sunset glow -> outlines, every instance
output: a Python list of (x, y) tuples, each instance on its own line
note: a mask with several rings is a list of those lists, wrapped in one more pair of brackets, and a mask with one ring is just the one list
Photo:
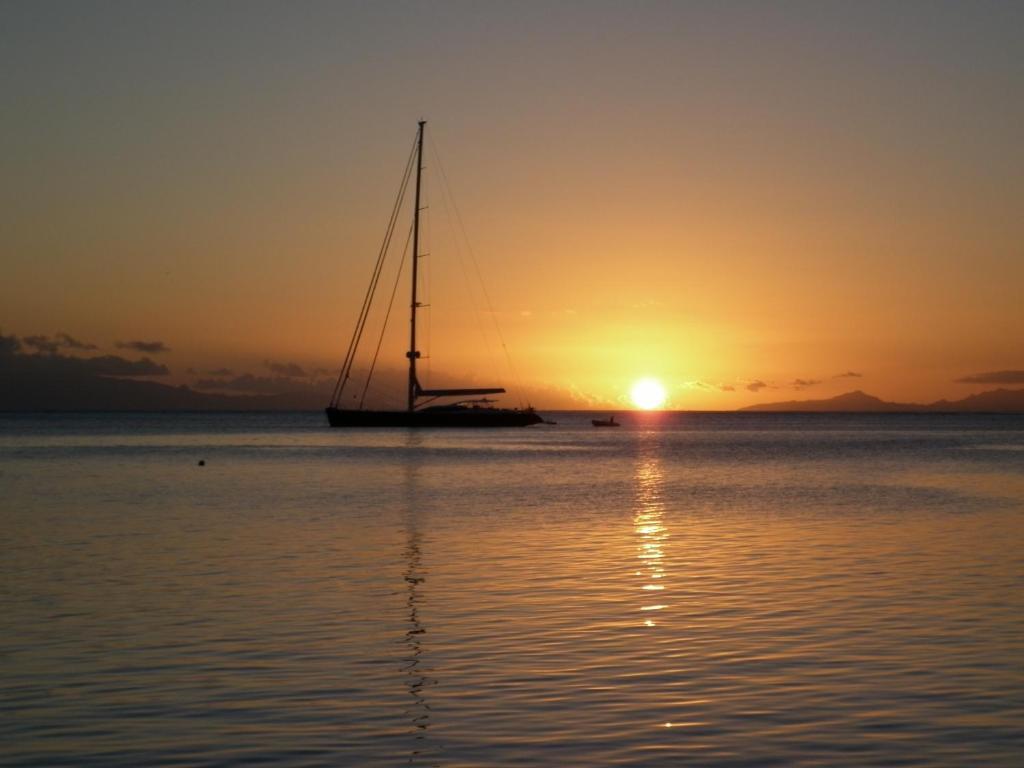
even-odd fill
[[(412, 4), (395, 26), (392, 11), (378, 4), (321, 3), (304, 15), (274, 3), (257, 13), (238, 8), (215, 18), (170, 4), (100, 5), (87, 14), (48, 14), (27, 3), (4, 14), (7, 90), (19, 106), (5, 119), (0, 146), (9, 193), (0, 214), (2, 336), (25, 340), (17, 354), (57, 368), (64, 357), (120, 357), (161, 384), (239, 397), (305, 392), (309, 406), (327, 401), (359, 313), (419, 118), (430, 121), (423, 193), (422, 292), (423, 382), (506, 386), (505, 404), (567, 409), (618, 407), (651, 360), (671, 390), (670, 408), (729, 410), (775, 401), (827, 399), (859, 389), (893, 402), (952, 401), (1020, 379), (1022, 310), (1024, 165), (1018, 147), (1024, 119), (1019, 44), (1021, 4), (985, 4), (964, 23), (968, 8), (922, 13), (911, 3), (869, 9), (829, 3), (794, 22), (784, 4), (660, 3), (638, 13), (629, 5)], [(407, 203), (380, 285), (400, 288), (366, 404), (381, 408), (402, 401), (409, 330), (407, 277), (395, 280), (412, 212)], [(372, 315), (358, 368), (367, 369), (384, 317)], [(165, 29), (167, 38), (138, 62), (140, 42)], [(386, 28), (390, 54), (383, 60), (374, 36)], [(157, 352), (122, 346), (140, 339)]]

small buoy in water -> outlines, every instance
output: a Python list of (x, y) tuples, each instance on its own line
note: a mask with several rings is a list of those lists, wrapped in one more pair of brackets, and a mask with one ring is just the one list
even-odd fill
[(205, 460), (199, 460), (198, 465), (199, 466), (205, 466)]

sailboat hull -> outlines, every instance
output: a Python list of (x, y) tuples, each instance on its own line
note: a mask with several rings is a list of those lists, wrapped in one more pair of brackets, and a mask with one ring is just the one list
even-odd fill
[(339, 409), (329, 407), (325, 409), (330, 427), (352, 427), (356, 428), (373, 427), (438, 428), (489, 428), (522, 427), (543, 422), (542, 418), (531, 409), (523, 410), (488, 408), (452, 408), (426, 409), (418, 411), (384, 411)]

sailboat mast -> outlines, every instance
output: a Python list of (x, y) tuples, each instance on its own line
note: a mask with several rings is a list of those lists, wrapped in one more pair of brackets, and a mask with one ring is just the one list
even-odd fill
[(425, 121), (419, 121), (418, 125), (417, 150), (417, 166), (415, 192), (412, 255), (412, 271), (410, 346), (407, 355), (409, 359), (408, 403), (407, 407), (410, 412), (414, 410), (417, 391), (416, 361), (419, 356), (416, 346), (416, 325), (418, 302), (417, 296), (421, 190), (423, 143)]

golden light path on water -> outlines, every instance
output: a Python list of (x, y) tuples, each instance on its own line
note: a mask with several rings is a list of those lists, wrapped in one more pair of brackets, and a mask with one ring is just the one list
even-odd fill
[[(641, 459), (637, 465), (634, 481), (635, 485), (636, 505), (634, 516), (634, 527), (637, 537), (638, 558), (641, 567), (634, 574), (644, 582), (642, 587), (644, 603), (639, 610), (646, 612), (660, 611), (668, 607), (662, 602), (650, 603), (650, 599), (661, 594), (665, 588), (665, 576), (663, 544), (669, 535), (663, 521), (665, 506), (662, 496), (663, 471), (659, 460), (654, 457), (646, 457)], [(655, 627), (655, 618), (644, 618), (644, 626)]]

